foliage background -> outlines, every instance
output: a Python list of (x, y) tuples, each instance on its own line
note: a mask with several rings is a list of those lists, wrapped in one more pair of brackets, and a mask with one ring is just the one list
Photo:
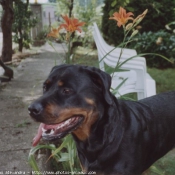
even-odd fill
[(16, 34), (13, 36), (13, 40), (14, 42), (19, 44), (19, 51), (22, 52), (23, 47), (29, 48), (29, 43), (31, 43), (31, 41), (30, 32), (31, 28), (35, 26), (37, 22), (37, 19), (32, 17), (32, 12), (29, 7), (29, 0), (28, 3), (25, 3), (20, 0), (16, 0), (13, 7), (14, 11), (14, 20), (12, 26), (12, 31)]
[[(137, 53), (156, 53), (161, 54), (167, 57), (172, 60), (175, 60), (174, 56), (175, 54), (175, 35), (173, 32), (166, 30), (165, 25), (175, 20), (175, 0), (162, 0), (161, 2), (158, 0), (139, 0), (139, 4), (137, 0), (104, 0), (105, 5), (103, 11), (104, 14), (102, 20), (102, 32), (104, 37), (108, 43), (116, 46), (122, 42), (123, 36), (123, 29), (116, 26), (116, 22), (112, 20), (109, 20), (109, 16), (111, 16), (116, 11), (118, 11), (120, 6), (125, 7), (128, 13), (130, 11), (135, 14), (135, 17), (142, 13), (146, 9), (148, 9), (148, 12), (138, 29), (139, 29), (140, 35), (135, 36), (135, 42), (131, 43), (128, 47), (132, 49), (136, 49)], [(165, 68), (170, 67), (174, 67), (174, 64), (171, 64), (157, 56), (146, 56), (147, 61), (147, 65), (150, 67)], [(158, 38), (162, 37), (162, 42), (159, 44), (156, 43)], [(174, 28), (175, 26), (170, 26)]]
[[(99, 8), (98, 6), (103, 3), (101, 2), (104, 0), (88, 0), (85, 6), (85, 1), (78, 0), (74, 0), (73, 4), (72, 14), (73, 16), (81, 21), (85, 22), (85, 25), (81, 28), (83, 28), (83, 32), (81, 33), (75, 33), (75, 35), (73, 37), (73, 44), (74, 42), (77, 47), (77, 44), (86, 47), (94, 47), (94, 41), (92, 35), (92, 28), (93, 22), (95, 22), (99, 25), (101, 25), (101, 18), (102, 14), (100, 6)], [(57, 15), (60, 16), (60, 21), (58, 22), (59, 24), (62, 20), (61, 15), (69, 14), (69, 4), (67, 1), (63, 0), (57, 0)], [(73, 46), (74, 48), (74, 45)]]
[(141, 29), (140, 31), (141, 33), (150, 31), (155, 32), (162, 29), (165, 29), (165, 25), (175, 20), (175, 11), (174, 9), (175, 5), (175, 1), (173, 0), (162, 0), (161, 2), (158, 0), (146, 0), (148, 1), (143, 0), (139, 0), (139, 4), (137, 0), (106, 0), (104, 1), (105, 5), (103, 11), (104, 14), (102, 20), (102, 31), (104, 35), (105, 35), (108, 42), (112, 44), (117, 45), (122, 41), (123, 36), (121, 36), (121, 33), (122, 29), (117, 29), (116, 31), (116, 23), (108, 18), (116, 11), (118, 11), (120, 6), (124, 7), (127, 11), (132, 11), (135, 15), (135, 17), (140, 14), (146, 9), (148, 9), (148, 12), (144, 20), (141, 24)]
[[(134, 41), (129, 44), (129, 47), (133, 49), (137, 50), (137, 53), (157, 53), (163, 55), (164, 55), (170, 59), (170, 60), (174, 61), (175, 51), (175, 35), (171, 33), (167, 32), (163, 30), (160, 30), (156, 32), (144, 32), (141, 34), (136, 35)], [(150, 67), (152, 67), (164, 69), (168, 67), (174, 67), (174, 64), (171, 63), (163, 59), (158, 56), (154, 55), (147, 55), (146, 57), (145, 55), (147, 65)], [(158, 41), (159, 39), (160, 41), (160, 42)]]

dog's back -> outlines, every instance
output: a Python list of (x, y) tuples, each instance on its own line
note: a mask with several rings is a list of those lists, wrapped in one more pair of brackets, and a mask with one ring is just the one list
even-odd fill
[[(175, 91), (171, 91), (173, 92), (168, 92), (164, 93), (148, 98), (139, 101), (150, 108), (154, 115), (152, 116), (155, 117), (155, 125), (154, 123), (155, 128), (155, 132), (157, 132), (157, 138), (155, 138), (159, 143), (157, 149), (158, 150), (162, 150), (162, 154), (166, 153), (170, 149), (175, 146)], [(154, 153), (157, 154), (159, 157), (159, 153), (158, 152)]]
[(119, 104), (122, 109), (122, 116), (125, 126), (125, 130), (121, 144), (122, 146), (119, 151), (126, 160), (127, 158), (127, 154), (131, 156), (136, 158), (132, 161), (133, 165), (132, 169), (133, 168), (132, 172), (135, 172), (135, 174), (139, 174), (138, 171), (142, 172), (154, 163), (155, 161), (163, 156), (170, 150), (174, 147), (175, 143), (175, 92), (169, 92), (165, 93), (141, 100), (137, 102), (119, 100)]
[(171, 91), (171, 92), (162, 93), (158, 95), (153, 96), (139, 101), (141, 103), (147, 106), (151, 109), (155, 116), (156, 117), (158, 117), (163, 120), (168, 121), (169, 118), (174, 118), (175, 121), (175, 91)]

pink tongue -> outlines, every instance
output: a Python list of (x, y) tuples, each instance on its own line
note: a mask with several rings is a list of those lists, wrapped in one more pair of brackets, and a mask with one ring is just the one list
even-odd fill
[(41, 123), (39, 126), (38, 131), (36, 135), (33, 139), (33, 141), (32, 146), (36, 146), (39, 142), (42, 136), (42, 128), (43, 128), (45, 124)]
[(43, 128), (47, 130), (49, 129), (53, 129), (57, 127), (58, 127), (59, 124), (53, 125), (47, 125), (43, 123), (42, 122), (39, 126), (38, 131), (36, 135), (33, 139), (32, 147), (33, 145), (35, 147), (39, 142), (42, 136), (42, 131), (43, 133), (42, 128)]

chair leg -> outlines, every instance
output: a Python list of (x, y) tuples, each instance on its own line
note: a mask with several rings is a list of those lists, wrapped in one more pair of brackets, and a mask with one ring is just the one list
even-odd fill
[(155, 95), (156, 95), (156, 84), (154, 79), (147, 79), (146, 82), (146, 93), (147, 97), (149, 97)]

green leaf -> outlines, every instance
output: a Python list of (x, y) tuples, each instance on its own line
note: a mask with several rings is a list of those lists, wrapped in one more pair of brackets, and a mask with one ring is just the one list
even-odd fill
[(43, 148), (52, 150), (56, 150), (56, 149), (55, 145), (51, 144), (49, 145), (38, 145), (34, 147), (32, 147), (29, 153), (29, 157), (30, 155), (34, 155), (36, 151), (40, 150), (38, 149), (43, 149)]
[(114, 89), (110, 88), (112, 89), (112, 92), (114, 95), (117, 94), (122, 85), (125, 83), (128, 78), (126, 78)]
[(69, 161), (69, 153), (60, 153), (60, 157), (61, 156), (59, 160), (59, 162)]
[(29, 163), (33, 169), (33, 170), (39, 172), (36, 174), (41, 175), (42, 175), (40, 172), (38, 167), (34, 156), (35, 152), (39, 150), (40, 149), (44, 149), (42, 148), (46, 149), (55, 150), (55, 148), (56, 150), (55, 145), (51, 144), (49, 145), (39, 145), (35, 147), (32, 147), (29, 153), (28, 160)]
[(67, 147), (67, 144), (71, 141), (69, 140), (73, 138), (69, 135), (65, 137), (61, 145), (52, 153), (51, 157), (55, 155), (56, 154), (60, 153), (60, 152), (62, 149)]
[(112, 8), (113, 7), (117, 4), (117, 0), (114, 0), (111, 4)]
[(151, 166), (150, 168), (152, 172), (158, 175), (164, 175), (164, 172), (160, 169), (159, 169), (155, 166)]
[(39, 172), (36, 174), (41, 175), (42, 175), (40, 172), (35, 159), (34, 156), (35, 155), (30, 155), (28, 159), (29, 164), (30, 164), (34, 171)]

